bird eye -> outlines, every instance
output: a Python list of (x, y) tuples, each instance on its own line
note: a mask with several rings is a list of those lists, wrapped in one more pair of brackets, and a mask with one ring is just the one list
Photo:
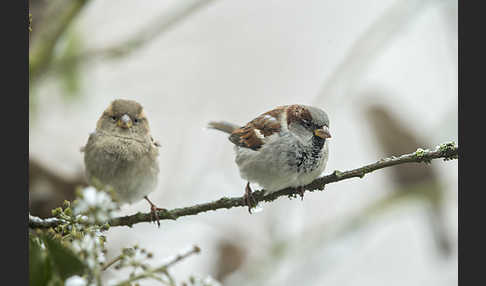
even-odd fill
[(309, 121), (305, 120), (304, 119), (303, 124), (304, 126), (308, 128), (311, 127), (311, 123)]
[(133, 122), (136, 124), (137, 124), (141, 121), (139, 120), (141, 119), (135, 118)]
[(116, 121), (117, 117), (116, 119), (116, 116), (112, 116), (110, 117), (112, 121)]

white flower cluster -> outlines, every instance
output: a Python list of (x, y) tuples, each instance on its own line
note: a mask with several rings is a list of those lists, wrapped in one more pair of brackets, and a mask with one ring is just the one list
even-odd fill
[(87, 215), (87, 222), (92, 223), (104, 223), (110, 219), (114, 217), (114, 211), (118, 209), (119, 207), (105, 191), (99, 191), (93, 187), (90, 186), (82, 190), (80, 197), (73, 204), (73, 211), (75, 215)]
[(139, 268), (143, 271), (150, 268), (150, 265), (145, 262), (152, 257), (152, 254), (148, 252), (143, 248), (139, 248), (137, 245), (132, 248), (125, 248), (123, 251), (123, 256), (119, 263), (115, 268), (119, 269), (128, 266), (133, 267), (133, 275)]
[(84, 278), (81, 277), (77, 275), (75, 275), (66, 279), (64, 286), (88, 286), (88, 281)]
[(103, 250), (103, 242), (101, 233), (98, 231), (91, 235), (86, 235), (80, 240), (74, 240), (72, 243), (72, 247), (74, 251), (84, 258), (84, 260), (87, 266), (92, 269), (96, 267), (105, 262), (105, 256)]
[(88, 280), (85, 278), (81, 277), (77, 275), (75, 275), (66, 279), (64, 286), (98, 286), (94, 283), (88, 283)]
[(192, 276), (190, 279), (191, 286), (222, 286), (222, 284), (218, 281), (209, 275), (208, 275), (204, 278), (203, 278), (196, 276)]

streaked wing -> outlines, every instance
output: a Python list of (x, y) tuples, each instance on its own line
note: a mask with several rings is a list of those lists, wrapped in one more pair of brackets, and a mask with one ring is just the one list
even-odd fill
[(244, 126), (233, 131), (228, 139), (237, 146), (248, 148), (255, 150), (260, 149), (265, 142), (267, 137), (280, 132), (281, 128), (281, 123), (280, 125), (282, 110), (284, 109), (278, 108), (271, 111), (264, 113), (248, 123)]

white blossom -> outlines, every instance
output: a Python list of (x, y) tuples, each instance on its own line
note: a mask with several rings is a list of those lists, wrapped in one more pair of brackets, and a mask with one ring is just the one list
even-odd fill
[(93, 187), (90, 186), (82, 190), (81, 196), (73, 205), (73, 211), (77, 218), (80, 218), (81, 220), (93, 223), (102, 223), (114, 217), (114, 211), (118, 209), (118, 205), (113, 201), (109, 194), (104, 191), (99, 191)]
[(104, 263), (106, 259), (103, 251), (103, 247), (100, 235), (95, 233), (94, 237), (90, 235), (86, 235), (80, 240), (74, 240), (72, 243), (72, 247), (75, 252), (81, 255), (82, 254), (86, 263), (89, 268), (94, 268), (101, 263)]
[(75, 276), (72, 276), (67, 279), (66, 280), (64, 285), (67, 286), (87, 286), (87, 280), (77, 275), (73, 275)]
[(133, 261), (139, 262), (143, 262), (146, 258), (146, 254), (142, 253), (141, 249), (137, 249), (134, 254), (132, 260), (133, 258)]
[(203, 279), (203, 283), (209, 286), (209, 285), (212, 286), (222, 286), (222, 284), (209, 275), (207, 277)]
[(193, 276), (191, 280), (191, 286), (222, 286), (222, 284), (218, 281), (209, 275), (208, 275), (204, 278), (202, 278), (197, 276)]

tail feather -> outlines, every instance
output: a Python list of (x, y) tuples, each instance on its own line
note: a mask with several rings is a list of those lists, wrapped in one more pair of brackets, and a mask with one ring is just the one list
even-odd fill
[(235, 124), (223, 121), (217, 121), (219, 122), (213, 121), (212, 121), (208, 123), (208, 128), (219, 130), (224, 132), (230, 134), (235, 130), (241, 127)]

